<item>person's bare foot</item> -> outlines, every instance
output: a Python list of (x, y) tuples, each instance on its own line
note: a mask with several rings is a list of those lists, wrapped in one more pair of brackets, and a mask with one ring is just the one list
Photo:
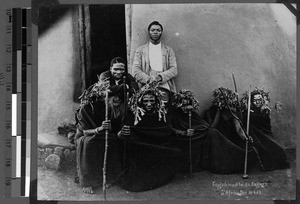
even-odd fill
[(94, 192), (92, 187), (83, 187), (82, 189), (84, 193), (91, 194), (95, 193)]

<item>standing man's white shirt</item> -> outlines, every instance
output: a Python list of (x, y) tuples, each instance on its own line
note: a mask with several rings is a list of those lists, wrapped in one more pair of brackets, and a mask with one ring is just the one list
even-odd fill
[(149, 45), (149, 57), (150, 65), (151, 69), (159, 72), (163, 71), (162, 60), (162, 56), (161, 43), (154, 45), (154, 44), (150, 42)]
[[(157, 44), (156, 45), (150, 42), (149, 45), (149, 58), (151, 70), (155, 71), (151, 73), (152, 76), (155, 77), (161, 72), (163, 72), (162, 58), (162, 54), (161, 43)], [(168, 84), (166, 83), (162, 84), (159, 85), (159, 86), (167, 89), (170, 90), (170, 88)]]

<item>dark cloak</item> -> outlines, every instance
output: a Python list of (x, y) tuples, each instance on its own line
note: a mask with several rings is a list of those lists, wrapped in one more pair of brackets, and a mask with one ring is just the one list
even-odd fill
[[(262, 113), (257, 109), (252, 109), (255, 111), (250, 113), (250, 121), (249, 134), (253, 139), (253, 144), (257, 149), (265, 170), (267, 171), (279, 169), (289, 168), (290, 165), (287, 161), (287, 157), (285, 152), (278, 142), (275, 141), (271, 129), (270, 116)], [(244, 124), (246, 123), (247, 113), (244, 116)]]
[[(77, 115), (78, 123), (78, 127), (76, 135), (76, 143), (77, 165), (77, 171), (79, 179), (80, 185), (83, 187), (95, 187), (101, 185), (102, 181), (102, 171), (104, 158), (105, 144), (105, 133), (89, 136), (83, 136), (83, 130), (93, 129), (97, 127), (101, 126), (102, 122), (105, 118), (105, 103), (102, 101), (92, 103), (88, 103), (82, 106), (79, 111)], [(115, 132), (119, 130), (120, 123), (121, 119), (117, 118), (115, 119), (111, 118), (112, 127), (113, 131), (109, 133), (108, 140), (107, 171), (107, 183), (113, 182), (121, 171), (120, 152), (121, 148)]]
[[(199, 115), (195, 111), (191, 111), (191, 128), (194, 129), (194, 133), (192, 137), (184, 136), (178, 136), (174, 144), (177, 147), (185, 154), (187, 165), (182, 168), (182, 172), (188, 172), (190, 168), (189, 164), (190, 146), (190, 138), (191, 140), (192, 171), (201, 171), (201, 163), (203, 144), (206, 135), (209, 127), (210, 126), (205, 120), (201, 119)], [(173, 129), (173, 132), (176, 132), (176, 130), (186, 131), (189, 127), (189, 118), (188, 114), (186, 114), (180, 109), (171, 109), (169, 113), (168, 120), (169, 123)]]
[(159, 187), (169, 182), (175, 175), (180, 165), (182, 164), (183, 158), (182, 152), (177, 148), (171, 145), (175, 138), (170, 127), (166, 125), (163, 121), (159, 121), (157, 114), (149, 115), (146, 114), (136, 126), (131, 126), (131, 134), (130, 139), (127, 139), (126, 164), (126, 168), (117, 181), (119, 185), (126, 190), (136, 192), (151, 190)]
[[(202, 160), (201, 159), (202, 168), (207, 170), (213, 173), (222, 174), (240, 173), (244, 170), (245, 154), (245, 143), (238, 135), (233, 124), (233, 117), (227, 109), (222, 109), (220, 116), (219, 121), (215, 128), (211, 127), (209, 129), (203, 145)], [(247, 168), (251, 167), (255, 162), (256, 157), (254, 151), (249, 144), (248, 159), (248, 163)], [(208, 117), (214, 119), (217, 111), (217, 107), (213, 106), (205, 112), (205, 118), (209, 123)]]

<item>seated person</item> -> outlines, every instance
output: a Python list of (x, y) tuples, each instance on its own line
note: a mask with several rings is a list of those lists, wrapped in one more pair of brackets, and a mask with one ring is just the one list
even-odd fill
[[(201, 157), (203, 141), (204, 136), (206, 135), (209, 124), (201, 118), (195, 110), (197, 109), (199, 105), (198, 101), (194, 97), (193, 92), (188, 90), (180, 90), (179, 93), (174, 95), (173, 103), (172, 107), (168, 113), (168, 122), (172, 128), (173, 132), (177, 137), (175, 144), (180, 150), (184, 152), (186, 156), (186, 160), (189, 161), (189, 155), (191, 150), (191, 164), (190, 165), (188, 161), (188, 165), (183, 167), (182, 172), (189, 172), (191, 167), (193, 171), (201, 171)], [(189, 118), (189, 111), (191, 111), (191, 118)], [(191, 123), (191, 129), (189, 126), (189, 119)], [(190, 148), (190, 138), (191, 140), (191, 149)]]
[(124, 113), (122, 98), (123, 94), (116, 92), (110, 92), (109, 95), (108, 120), (105, 119), (105, 91), (109, 85), (100, 81), (91, 87), (90, 91), (86, 91), (82, 97), (82, 103), (76, 115), (76, 118), (78, 122), (77, 129), (75, 136), (77, 171), (80, 185), (85, 193), (94, 194), (94, 189), (102, 185), (102, 173), (105, 145), (105, 133), (107, 129), (109, 131), (108, 140), (107, 171), (107, 182), (113, 182), (121, 171), (121, 167), (119, 145), (119, 141), (116, 134), (121, 128), (120, 124)]
[[(267, 171), (286, 168), (289, 168), (289, 163), (287, 162), (287, 158), (284, 150), (274, 139), (273, 134), (271, 130), (271, 125), (270, 112), (271, 110), (268, 105), (270, 101), (269, 94), (262, 90), (257, 88), (251, 92), (251, 106), (250, 119), (249, 134), (253, 139), (253, 143), (254, 147), (256, 147), (263, 165), (263, 170)], [(247, 122), (247, 113), (246, 108), (243, 112), (244, 120), (243, 119), (245, 125)], [(244, 102), (248, 100), (244, 98)]]
[(175, 139), (170, 128), (166, 122), (165, 112), (160, 93), (156, 88), (147, 87), (141, 89), (139, 93), (135, 94), (130, 100), (130, 104), (131, 110), (129, 120), (118, 134), (118, 138), (127, 138), (126, 159), (126, 168), (122, 175), (118, 178), (118, 184), (126, 190), (135, 192), (151, 190), (159, 187), (169, 182), (174, 176), (178, 168), (182, 163), (182, 154), (179, 149), (171, 145), (172, 141)]
[[(205, 119), (211, 126), (204, 141), (201, 163), (202, 163), (202, 168), (214, 173), (222, 174), (226, 174), (243, 172), (245, 155), (245, 142), (247, 138), (239, 121), (238, 112), (239, 105), (238, 101), (237, 94), (229, 89), (221, 88), (213, 90), (213, 104), (205, 113)], [(255, 157), (253, 150), (249, 147), (248, 158), (248, 167), (253, 165)]]
[[(115, 91), (115, 89), (126, 89), (130, 94), (131, 95), (135, 92), (133, 91), (138, 91), (138, 85), (133, 76), (128, 73), (125, 71), (126, 63), (124, 59), (120, 57), (115, 57), (115, 58), (111, 60), (111, 65), (109, 70), (104, 72), (99, 76), (99, 80), (102, 81), (109, 81), (111, 91)], [(126, 87), (124, 87), (124, 82), (126, 85)]]

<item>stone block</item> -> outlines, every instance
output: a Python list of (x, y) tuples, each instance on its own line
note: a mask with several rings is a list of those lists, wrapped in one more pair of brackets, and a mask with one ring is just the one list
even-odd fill
[(55, 147), (54, 152), (54, 154), (59, 155), (57, 156), (61, 157), (64, 149), (64, 147)]
[(77, 151), (73, 150), (71, 151), (70, 149), (66, 149), (64, 152), (64, 160), (67, 165), (74, 165), (76, 160), (76, 154), (75, 152)]
[(48, 156), (53, 153), (53, 152), (52, 148), (46, 148), (46, 155)]
[(69, 150), (71, 149), (65, 149), (64, 152), (64, 156), (67, 157), (68, 157), (71, 151)]
[(55, 170), (59, 170), (60, 166), (60, 157), (58, 155), (54, 154), (50, 154), (45, 160), (45, 166), (50, 169)]

